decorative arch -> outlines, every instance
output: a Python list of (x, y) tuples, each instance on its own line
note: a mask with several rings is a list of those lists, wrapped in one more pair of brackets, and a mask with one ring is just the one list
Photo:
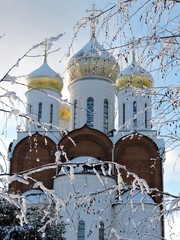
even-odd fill
[(80, 156), (91, 156), (104, 161), (111, 161), (112, 159), (112, 143), (108, 137), (103, 133), (95, 129), (90, 128), (86, 125), (85, 124), (82, 128), (72, 131), (63, 137), (59, 143), (59, 146), (62, 151), (62, 155), (64, 154), (67, 157), (62, 156), (62, 157), (61, 161), (66, 161), (66, 157), (69, 160), (73, 159)]
[[(55, 157), (56, 145), (50, 138), (43, 136), (38, 133), (36, 133), (31, 136), (28, 136), (19, 142), (16, 146), (13, 152), (13, 155), (11, 159), (10, 172), (11, 175), (14, 174), (28, 173), (28, 171), (33, 170), (29, 176), (33, 179), (28, 178), (28, 185), (17, 181), (12, 182), (10, 185), (10, 190), (24, 192), (32, 188), (36, 181), (41, 181), (46, 188), (53, 189), (53, 176), (55, 176), (55, 168), (43, 169), (43, 166), (55, 163)], [(37, 169), (39, 171), (33, 171)], [(39, 169), (42, 168), (42, 170)]]
[[(159, 154), (159, 150), (155, 142), (151, 139), (146, 136), (138, 134), (139, 133), (135, 132), (134, 133), (119, 140), (115, 145), (115, 162), (126, 167), (127, 171), (123, 169), (121, 171), (123, 180), (126, 184), (131, 185), (134, 178), (130, 173), (134, 173), (138, 175), (138, 177), (142, 178), (146, 181), (150, 188), (156, 188), (160, 191), (164, 190), (163, 189), (162, 180), (162, 160)], [(154, 197), (156, 202), (160, 202), (162, 200), (158, 197)], [(130, 174), (126, 174), (128, 170)]]

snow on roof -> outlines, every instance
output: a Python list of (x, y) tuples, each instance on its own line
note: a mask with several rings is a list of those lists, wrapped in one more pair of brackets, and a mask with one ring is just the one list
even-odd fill
[(81, 157), (77, 157), (66, 163), (64, 167), (60, 170), (59, 174), (65, 174), (65, 171), (67, 174), (71, 174), (72, 168), (72, 166), (74, 170), (72, 171), (75, 173), (82, 173), (86, 172), (91, 173), (89, 172), (94, 173), (94, 170), (92, 168), (94, 164), (97, 165), (98, 163), (102, 163), (103, 162), (93, 157), (89, 156), (79, 156)]
[(40, 67), (28, 75), (28, 77), (35, 77), (44, 75), (45, 76), (50, 76), (54, 78), (55, 76), (57, 79), (58, 75), (60, 79), (60, 76), (51, 68), (49, 66), (47, 63), (48, 62), (44, 62)]
[(73, 56), (70, 60), (71, 61), (81, 58), (86, 57), (92, 57), (101, 58), (110, 59), (114, 61), (115, 61), (115, 59), (109, 52), (105, 51), (105, 50), (102, 46), (102, 45), (98, 43), (95, 39), (91, 39), (84, 47)]
[(153, 78), (151, 74), (139, 65), (137, 63), (135, 59), (134, 59), (132, 63), (126, 68), (119, 73), (120, 76), (131, 75), (137, 75), (139, 74), (144, 75), (148, 77), (153, 81)]
[(81, 157), (77, 157), (71, 160), (70, 162), (73, 163), (82, 163), (90, 165), (91, 164), (96, 164), (100, 162), (99, 160), (93, 157), (89, 156), (79, 156)]
[(31, 73), (30, 73), (26, 79), (28, 89), (46, 89), (55, 90), (61, 92), (61, 91), (63, 87), (63, 81), (60, 75), (50, 68), (46, 61), (44, 61), (44, 63), (37, 69)]
[(44, 203), (46, 199), (46, 195), (44, 194), (42, 190), (38, 189), (31, 189), (27, 191), (23, 194), (25, 195), (27, 204), (35, 204)]
[(149, 194), (145, 193), (142, 193), (142, 191), (137, 189), (135, 191), (131, 191), (131, 190), (126, 191), (121, 194), (121, 200), (119, 200), (119, 204), (120, 202), (123, 203), (132, 203), (137, 204), (142, 203), (151, 204), (155, 204), (154, 200), (152, 198)]

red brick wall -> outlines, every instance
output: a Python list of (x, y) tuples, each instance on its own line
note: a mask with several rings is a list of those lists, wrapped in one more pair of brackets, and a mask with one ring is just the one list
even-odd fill
[[(18, 143), (14, 150), (12, 159), (11, 160), (10, 173), (11, 175), (15, 173), (20, 174), (24, 172), (28, 172), (33, 169), (39, 169), (47, 164), (53, 164), (55, 161), (55, 152), (56, 148), (54, 142), (48, 138), (42, 136), (38, 134), (34, 134), (33, 136), (24, 138), (23, 140)], [(11, 183), (9, 189), (16, 192), (19, 191), (24, 192), (33, 187), (33, 186), (36, 181), (40, 181), (48, 188), (53, 188), (53, 179), (52, 179), (55, 174), (55, 169), (50, 169), (46, 170), (40, 171), (28, 175), (28, 179), (29, 185), (15, 181)]]
[[(61, 140), (59, 144), (60, 148), (64, 147), (63, 148), (63, 150), (66, 154), (68, 159), (70, 160), (76, 157), (81, 156), (92, 156), (98, 159), (100, 159), (106, 161), (111, 161), (112, 159), (112, 143), (107, 136), (103, 133), (97, 130), (89, 128), (86, 125), (82, 128), (71, 132)], [(64, 159), (63, 157), (62, 161), (66, 161), (65, 157)]]
[[(161, 191), (163, 190), (162, 177), (162, 162), (159, 153), (157, 145), (153, 141), (147, 137), (143, 136), (139, 136), (138, 134), (134, 134), (133, 137), (131, 135), (123, 140), (121, 139), (116, 143), (115, 150), (115, 162), (116, 162), (126, 167), (126, 169), (130, 172), (137, 174), (139, 178), (145, 179), (150, 188), (156, 188)], [(124, 182), (131, 185), (134, 179), (133, 175), (129, 174), (129, 177), (126, 170), (121, 171)], [(154, 197), (155, 201), (160, 202), (162, 198)]]

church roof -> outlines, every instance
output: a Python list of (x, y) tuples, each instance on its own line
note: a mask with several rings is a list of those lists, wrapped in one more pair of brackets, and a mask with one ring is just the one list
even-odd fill
[(46, 59), (43, 64), (37, 69), (28, 75), (27, 79), (26, 80), (28, 88), (43, 89), (49, 89), (54, 90), (61, 91), (63, 87), (63, 83), (62, 79), (58, 73), (57, 73), (48, 65)]
[(105, 49), (102, 45), (97, 42), (96, 38), (91, 38), (89, 42), (71, 58), (68, 62), (67, 67), (67, 71), (69, 79), (70, 82), (80, 78), (85, 78), (94, 76), (95, 77), (105, 78), (110, 80), (113, 81), (115, 80), (119, 71), (119, 66), (117, 63), (115, 58), (107, 51)]
[(149, 194), (145, 193), (141, 193), (143, 192), (139, 189), (137, 189), (133, 191), (130, 190), (126, 191), (121, 194), (121, 199), (117, 202), (120, 203), (132, 203), (137, 204), (142, 203), (151, 204), (155, 204), (154, 200), (152, 198)]
[(115, 61), (117, 60), (107, 51), (106, 51), (102, 45), (98, 43), (96, 39), (90, 39), (88, 43), (72, 57), (69, 61), (72, 61), (79, 58), (86, 57), (94, 57), (107, 59)]
[(99, 162), (102, 162), (97, 159), (93, 157), (89, 156), (80, 156), (76, 158), (75, 158), (70, 161), (72, 163), (74, 163), (79, 164), (77, 163), (81, 164), (85, 164), (89, 165), (101, 163)]
[(39, 204), (43, 203), (47, 200), (46, 197), (45, 193), (40, 189), (31, 189), (27, 191), (24, 194), (26, 198), (26, 203), (29, 204)]
[(79, 156), (81, 157), (77, 157), (68, 162), (65, 163), (64, 166), (65, 169), (62, 170), (58, 173), (61, 174), (59, 175), (64, 174), (64, 170), (67, 172), (65, 173), (71, 174), (71, 170), (70, 166), (73, 166), (74, 170), (73, 169), (74, 173), (94, 173), (93, 166), (94, 165), (100, 164), (103, 162), (91, 156)]
[(152, 75), (143, 68), (136, 62), (135, 57), (134, 55), (133, 58), (133, 59), (131, 64), (126, 68), (118, 74), (116, 81), (116, 86), (118, 90), (128, 86), (135, 87), (149, 87), (149, 88), (153, 86), (153, 79)]

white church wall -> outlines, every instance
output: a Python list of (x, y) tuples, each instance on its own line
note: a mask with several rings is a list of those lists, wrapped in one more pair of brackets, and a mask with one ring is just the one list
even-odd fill
[[(143, 88), (124, 87), (126, 88), (121, 89), (117, 92), (118, 104), (119, 118), (118, 125), (118, 129), (128, 129), (128, 130), (132, 129), (136, 129), (140, 130), (145, 129), (151, 130), (151, 99), (149, 96), (149, 89)], [(136, 102), (137, 105), (136, 114), (133, 113), (133, 102)], [(125, 104), (125, 123), (123, 120), (123, 104)], [(137, 126), (134, 125), (133, 120), (133, 119), (137, 118)], [(145, 120), (145, 112), (146, 110), (147, 118), (147, 125), (146, 127)], [(147, 107), (145, 109), (145, 105), (146, 103)]]
[(66, 239), (77, 239), (78, 231), (78, 224), (80, 220), (85, 221), (85, 233), (86, 239), (93, 240), (98, 239), (99, 233), (99, 227), (101, 220), (104, 224), (104, 229), (105, 239), (109, 239), (108, 235), (110, 231), (111, 226), (112, 214), (112, 210), (111, 206), (115, 199), (116, 193), (117, 192), (113, 192), (111, 188), (116, 184), (115, 178), (108, 176), (98, 176), (94, 174), (81, 174), (76, 174), (72, 177), (71, 175), (59, 175), (54, 181), (54, 190), (62, 200), (64, 203), (64, 207), (61, 212), (64, 220), (67, 224), (67, 231), (65, 235)]
[[(38, 90), (34, 89), (26, 92), (27, 101), (28, 107), (28, 112), (30, 116), (35, 122), (35, 125), (34, 122), (30, 123), (31, 129), (33, 131), (45, 130), (51, 129), (49, 130), (59, 130), (59, 115), (60, 103), (61, 95), (58, 91), (41, 89), (43, 90)], [(38, 113), (39, 103), (42, 103), (42, 114), (41, 121), (39, 122), (42, 124), (38, 126)], [(50, 127), (50, 107), (51, 103), (53, 105), (53, 109), (52, 124), (53, 125), (52, 129)], [(29, 122), (27, 122), (27, 128), (29, 128)]]
[(118, 239), (131, 239), (152, 240), (161, 239), (162, 235), (162, 223), (160, 220), (160, 209), (156, 204), (144, 203), (143, 202), (143, 201), (139, 203), (119, 203), (115, 205), (114, 206), (114, 214), (116, 217), (114, 219), (112, 235), (112, 239), (116, 239), (116, 235), (117, 235), (121, 238)]
[[(74, 104), (74, 101), (77, 100), (78, 104), (77, 124), (77, 128), (79, 128), (83, 126), (87, 121), (87, 101), (88, 97), (92, 97), (94, 100), (94, 128), (99, 130), (103, 132), (104, 131), (103, 127), (104, 113), (104, 100), (107, 99), (108, 101), (108, 131), (112, 130), (114, 127), (114, 113), (115, 91), (115, 87), (113, 83), (105, 79), (98, 79), (94, 77), (94, 78), (90, 77), (93, 79), (83, 79), (77, 80), (70, 84), (69, 86), (70, 96), (70, 100), (72, 104)], [(73, 110), (71, 110), (71, 127), (73, 130), (73, 121), (74, 123), (73, 114)], [(72, 106), (73, 109), (73, 105)]]

